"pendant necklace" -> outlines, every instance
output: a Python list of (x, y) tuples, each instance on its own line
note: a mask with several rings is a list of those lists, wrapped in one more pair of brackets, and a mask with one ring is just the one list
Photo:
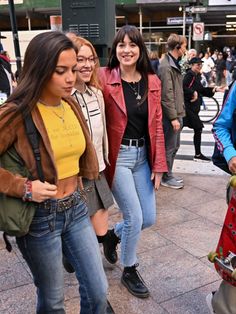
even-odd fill
[[(65, 121), (65, 109), (63, 103), (58, 104), (60, 105), (54, 106), (47, 104), (41, 100), (39, 98), (39, 102), (44, 105), (51, 108), (51, 112), (59, 118), (62, 122), (63, 124)], [(57, 112), (52, 109), (53, 107), (60, 108), (61, 114), (57, 114), (59, 113)]]
[(133, 86), (128, 82), (127, 82), (129, 86), (132, 90), (133, 91), (135, 96), (136, 96), (136, 100), (138, 101), (138, 105), (140, 100), (141, 100), (140, 89), (140, 80), (137, 84), (137, 90), (135, 87), (135, 83), (132, 84), (134, 84)]

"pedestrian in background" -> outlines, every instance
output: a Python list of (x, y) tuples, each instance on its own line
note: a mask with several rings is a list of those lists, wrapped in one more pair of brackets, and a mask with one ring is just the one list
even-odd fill
[(187, 71), (188, 71), (190, 67), (189, 62), (190, 58), (191, 60), (192, 58), (197, 56), (197, 52), (196, 49), (189, 49), (191, 50), (186, 51), (186, 52), (181, 58), (180, 62), (179, 62), (181, 69), (182, 76), (183, 75), (185, 75)]
[(208, 86), (212, 81), (212, 72), (215, 66), (215, 64), (209, 53), (210, 52), (205, 52), (204, 57), (202, 59), (203, 63), (202, 68), (202, 72), (206, 79)]
[[(0, 192), (9, 194), (28, 202), (34, 202), (36, 211), (28, 233), (24, 236), (16, 238), (17, 244), (32, 273), (38, 296), (36, 313), (65, 313), (64, 302), (64, 277), (62, 259), (62, 250), (74, 269), (78, 280), (81, 300), (80, 309), (80, 314), (105, 314), (107, 306), (107, 282), (103, 267), (99, 248), (95, 233), (89, 219), (87, 206), (83, 194), (78, 185), (79, 175), (91, 179), (98, 177), (98, 164), (96, 154), (88, 132), (86, 122), (80, 109), (70, 96), (76, 79), (77, 63), (77, 50), (69, 39), (60, 32), (53, 31), (39, 34), (32, 39), (28, 46), (25, 54), (23, 70), (18, 85), (6, 102), (0, 109), (0, 155), (13, 145), (32, 175), (32, 179), (20, 177), (0, 168), (0, 186)], [(40, 152), (45, 182), (41, 182), (38, 178), (35, 158), (27, 137), (22, 117), (30, 112), (40, 137)]]
[(235, 59), (234, 56), (233, 56), (230, 48), (227, 48), (226, 51), (227, 56), (226, 59), (226, 85), (229, 86), (232, 80), (232, 67), (234, 63)]
[(13, 89), (13, 79), (14, 79), (11, 68), (10, 59), (8, 53), (5, 51), (1, 51), (0, 54), (0, 92), (5, 94), (5, 100), (12, 93)]
[(106, 169), (107, 178), (116, 201), (123, 215), (123, 220), (116, 224), (114, 230), (114, 237), (110, 247), (110, 253), (113, 254), (119, 241), (121, 240), (121, 250), (120, 263), (124, 266), (121, 281), (128, 291), (137, 297), (142, 298), (148, 297), (150, 293), (145, 283), (137, 270), (138, 262), (136, 253), (141, 231), (155, 223), (156, 217), (155, 189), (159, 187), (163, 171), (167, 170), (165, 155), (164, 138), (162, 126), (162, 113), (160, 100), (161, 94), (161, 88), (159, 79), (154, 73), (150, 63), (146, 47), (141, 34), (135, 26), (125, 25), (117, 33), (113, 42), (107, 67), (101, 69), (100, 76), (105, 102), (107, 128), (109, 143), (109, 164)]
[(216, 61), (216, 85), (221, 86), (226, 84), (226, 57), (227, 57), (225, 53), (221, 52), (219, 52), (218, 57)]
[(183, 80), (184, 97), (185, 105), (186, 115), (183, 120), (183, 125), (193, 129), (194, 131), (193, 141), (195, 150), (195, 154), (192, 160), (197, 161), (209, 162), (212, 160), (201, 153), (201, 138), (202, 130), (204, 126), (199, 116), (200, 108), (202, 104), (202, 96), (212, 97), (215, 92), (222, 91), (220, 87), (204, 87), (202, 83), (201, 72), (202, 65), (203, 61), (199, 58), (195, 57), (189, 61), (191, 68), (186, 74)]
[(162, 85), (161, 101), (163, 112), (163, 124), (165, 139), (166, 155), (168, 170), (163, 176), (161, 183), (164, 186), (176, 189), (183, 188), (184, 184), (182, 178), (174, 176), (172, 170), (175, 157), (180, 145), (180, 134), (183, 123), (183, 118), (185, 115), (183, 88), (183, 79), (179, 62), (180, 58), (184, 55), (186, 51), (187, 41), (185, 37), (177, 34), (171, 34), (167, 40), (167, 44), (168, 52), (160, 62), (158, 74)]
[(159, 63), (159, 59), (158, 52), (156, 51), (151, 51), (150, 53), (149, 51), (149, 56), (150, 60), (153, 70), (157, 75), (158, 73), (158, 68), (160, 61)]

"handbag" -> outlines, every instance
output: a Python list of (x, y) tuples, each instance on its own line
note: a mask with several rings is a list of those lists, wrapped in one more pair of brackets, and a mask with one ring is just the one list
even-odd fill
[[(7, 195), (3, 193), (0, 193), (0, 231), (4, 231), (4, 238), (6, 245), (7, 250), (11, 251), (11, 245), (7, 239), (6, 235), (19, 237), (27, 234), (35, 212), (35, 202), (25, 202), (20, 198), (12, 197)], [(0, 156), (0, 166), (5, 169), (17, 175), (31, 179), (33, 179), (30, 173), (26, 167), (23, 160), (19, 155), (13, 144), (5, 153)], [(24, 118), (24, 122), (26, 130), (26, 133), (32, 148), (36, 162), (37, 172), (40, 180), (44, 183), (44, 177), (42, 168), (41, 163), (41, 158), (39, 150), (39, 140), (40, 136), (33, 122), (31, 113)]]

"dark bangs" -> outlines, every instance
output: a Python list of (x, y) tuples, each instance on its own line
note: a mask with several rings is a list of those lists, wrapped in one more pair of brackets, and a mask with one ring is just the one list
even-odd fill
[(112, 46), (108, 63), (108, 67), (111, 69), (116, 67), (120, 64), (116, 56), (116, 49), (117, 45), (121, 42), (124, 42), (125, 35), (127, 35), (132, 42), (136, 44), (139, 48), (140, 52), (140, 56), (137, 62), (137, 70), (141, 72), (140, 73), (144, 74), (145, 73), (154, 73), (151, 66), (148, 55), (147, 49), (142, 36), (139, 31), (135, 26), (129, 25), (125, 25), (121, 28), (120, 28), (115, 37)]

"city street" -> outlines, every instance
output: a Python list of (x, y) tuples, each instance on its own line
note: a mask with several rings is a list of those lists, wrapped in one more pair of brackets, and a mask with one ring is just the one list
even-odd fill
[[(104, 259), (104, 265), (109, 283), (109, 293), (108, 298), (114, 308), (116, 314), (208, 314), (209, 311), (205, 302), (205, 296), (210, 292), (218, 287), (220, 279), (213, 266), (207, 259), (207, 254), (216, 247), (227, 206), (225, 200), (225, 188), (229, 177), (209, 163), (194, 162), (184, 159), (177, 159), (175, 167), (176, 172), (184, 178), (185, 187), (181, 190), (177, 190), (161, 187), (157, 194), (158, 219), (156, 225), (142, 233), (138, 251), (140, 264), (139, 271), (150, 289), (151, 296), (147, 299), (138, 299), (128, 293), (126, 289), (120, 282), (122, 268), (119, 262), (115, 265), (110, 265)], [(35, 314), (36, 291), (29, 271), (27, 267), (15, 245), (13, 253), (9, 253), (5, 250), (2, 238), (0, 238), (0, 314)], [(77, 281), (74, 274), (65, 273), (65, 299), (66, 313), (71, 314), (79, 313), (79, 297)], [(181, 146), (178, 156), (193, 156), (193, 146), (189, 143), (192, 139), (191, 131), (186, 129), (183, 133), (181, 142), (186, 144)], [(202, 142), (204, 142), (203, 152), (210, 157), (213, 147), (213, 139), (210, 133), (210, 126), (206, 126)], [(120, 214), (116, 208), (110, 214), (110, 226), (120, 219)]]

